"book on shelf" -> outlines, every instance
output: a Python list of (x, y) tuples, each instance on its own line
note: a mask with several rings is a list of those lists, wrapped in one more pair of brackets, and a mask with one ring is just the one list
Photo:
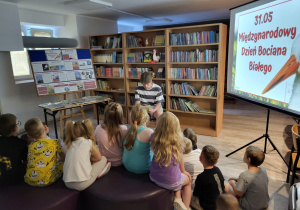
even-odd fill
[(139, 47), (143, 47), (144, 46), (143, 39), (141, 37), (137, 37), (133, 35), (127, 35), (126, 38), (126, 42), (127, 48)]
[(147, 63), (153, 61), (152, 54), (152, 52), (150, 51), (146, 51), (145, 50), (144, 55), (143, 59), (144, 57), (144, 62)]
[(165, 52), (160, 52), (160, 61), (158, 62), (165, 62)]
[(121, 37), (116, 37), (116, 36), (114, 37), (107, 37), (105, 41), (104, 47), (105, 49), (120, 48), (121, 46)]
[(200, 31), (202, 32), (183, 33), (170, 33), (169, 36), (170, 41), (170, 45), (194, 45), (201, 44), (214, 43), (218, 43), (219, 41), (219, 33), (215, 31)]
[(110, 86), (109, 82), (107, 81), (102, 80), (98, 80), (98, 85), (100, 90), (110, 90), (111, 89)]
[(156, 78), (165, 78), (165, 68), (158, 68), (156, 76)]
[(171, 93), (171, 94), (182, 95), (197, 95), (199, 94), (195, 87), (186, 82), (182, 82), (184, 83), (175, 83), (170, 85)]
[(124, 72), (122, 67), (109, 67), (99, 66), (95, 66), (96, 70), (95, 73), (96, 71), (96, 76), (101, 77), (124, 77)]
[(98, 47), (98, 42), (96, 37), (90, 37), (90, 46), (91, 48), (100, 47), (99, 45)]
[(164, 46), (165, 44), (165, 36), (163, 35), (156, 35), (153, 40), (153, 46)]
[(201, 108), (197, 103), (190, 101), (185, 100), (187, 99), (181, 98), (171, 98), (170, 105), (171, 109), (183, 111), (188, 112), (194, 112), (210, 114), (214, 114), (217, 112), (214, 110), (210, 110)]
[(128, 53), (127, 56), (127, 63), (139, 63), (143, 62), (143, 53), (141, 52), (138, 52), (134, 53)]

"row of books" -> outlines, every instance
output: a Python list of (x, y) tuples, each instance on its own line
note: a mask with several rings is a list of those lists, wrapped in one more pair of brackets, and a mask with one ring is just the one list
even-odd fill
[(96, 76), (105, 77), (124, 77), (124, 72), (123, 68), (119, 67), (109, 67), (99, 66), (95, 66), (96, 68)]
[(203, 86), (202, 86), (199, 92), (199, 96), (204, 96), (215, 97), (217, 94), (217, 89), (216, 85), (205, 85)]
[(198, 92), (194, 86), (190, 85), (188, 82), (184, 82), (182, 83), (175, 83), (170, 85), (170, 90), (171, 94), (182, 95), (190, 95), (214, 97), (216, 96), (216, 85), (203, 85)]
[(137, 52), (135, 53), (128, 53), (127, 56), (127, 62), (130, 63), (140, 63), (144, 62), (144, 56), (143, 52)]
[[(150, 45), (149, 40), (149, 38), (146, 38), (144, 41), (142, 37), (137, 37), (134, 35), (127, 35), (126, 38), (126, 44), (127, 48), (140, 47), (148, 46)], [(164, 46), (165, 44), (165, 39), (164, 35), (158, 35), (154, 36), (152, 43), (153, 46)]]
[(140, 78), (142, 73), (152, 71), (152, 68), (129, 68), (128, 71), (128, 77), (131, 78)]
[(211, 114), (215, 114), (216, 112), (215, 110), (211, 110), (203, 109), (197, 104), (191, 101), (187, 101), (186, 99), (182, 98), (171, 98), (170, 103), (170, 105), (171, 109), (184, 111), (187, 112), (195, 112)]
[(192, 45), (201, 44), (214, 43), (218, 43), (219, 41), (219, 33), (214, 31), (201, 31), (203, 32), (184, 33), (170, 33), (170, 45)]
[(121, 36), (119, 37), (107, 37), (105, 43), (104, 48), (106, 49), (117, 48), (121, 48), (122, 46), (122, 42), (121, 44), (122, 39)]
[(184, 95), (198, 95), (198, 92), (195, 87), (186, 82), (182, 82), (184, 83), (175, 83), (170, 85), (170, 90), (171, 94)]
[(114, 52), (111, 54), (96, 54), (94, 57), (94, 62), (97, 63), (122, 63), (123, 61), (123, 54), (121, 53)]
[(108, 81), (100, 80), (98, 80), (98, 88), (101, 90), (110, 90), (111, 89), (110, 85)]
[(197, 51), (171, 51), (170, 54), (170, 61), (173, 62), (217, 62), (218, 60), (218, 56), (217, 58), (218, 52), (218, 50), (209, 50), (207, 49), (203, 51), (201, 51), (198, 49), (195, 50)]
[(217, 80), (218, 74), (218, 69), (217, 67), (213, 67), (211, 68), (203, 68), (205, 69), (199, 68), (170, 68), (170, 78), (179, 79), (194, 79), (213, 80)]
[(126, 44), (127, 48), (136, 47), (142, 47), (142, 42), (143, 42), (142, 38), (134, 36), (135, 35), (127, 35), (126, 38)]

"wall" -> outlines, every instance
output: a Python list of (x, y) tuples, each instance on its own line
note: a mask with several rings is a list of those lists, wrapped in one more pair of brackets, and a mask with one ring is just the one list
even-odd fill
[[(0, 52), (0, 99), (3, 113), (14, 113), (22, 123), (22, 128), (27, 119), (34, 117), (38, 117), (44, 120), (43, 110), (37, 106), (42, 103), (58, 101), (58, 96), (37, 97), (36, 89), (34, 83), (19, 84), (15, 85), (9, 52)], [(46, 14), (42, 12), (20, 9), (20, 21), (28, 23), (31, 21), (35, 24), (50, 25), (57, 24), (58, 30), (57, 32), (59, 36), (64, 36), (68, 38), (80, 38), (81, 47), (87, 47), (87, 35), (106, 33), (117, 33), (117, 23), (114, 21), (109, 21), (98, 19), (91, 19), (73, 16), (71, 15), (67, 16), (51, 14), (52, 13)]]
[(78, 31), (79, 41), (79, 46), (82, 48), (88, 48), (88, 36), (91, 35), (108, 34), (113, 33), (117, 33), (118, 31), (117, 23), (118, 22), (109, 20), (97, 18), (88, 17), (84, 16), (76, 16), (77, 27)]

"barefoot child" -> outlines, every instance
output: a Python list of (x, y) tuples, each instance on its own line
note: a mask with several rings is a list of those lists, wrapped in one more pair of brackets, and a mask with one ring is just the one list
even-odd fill
[(96, 146), (95, 141), (94, 132), (94, 128), (90, 120), (84, 120), (82, 121), (68, 121), (66, 125), (65, 132), (66, 158), (63, 170), (64, 171), (63, 178), (65, 185), (69, 188), (81, 191), (85, 189), (91, 185), (96, 179), (98, 177), (102, 176), (108, 172), (110, 168), (111, 163), (107, 161), (106, 157), (102, 156)]
[(178, 210), (184, 210), (189, 209), (190, 202), (191, 198), (191, 177), (189, 173), (185, 171), (184, 167), (183, 156), (183, 138), (178, 118), (174, 114), (170, 112), (164, 112), (159, 118), (157, 123), (157, 127), (154, 133), (151, 147), (153, 151), (154, 155), (150, 168), (150, 179), (154, 182), (159, 186), (175, 192), (174, 207)]

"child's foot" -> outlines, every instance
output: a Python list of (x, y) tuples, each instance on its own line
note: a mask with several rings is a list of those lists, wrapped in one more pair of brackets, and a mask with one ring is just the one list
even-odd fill
[(104, 175), (110, 170), (111, 166), (111, 162), (107, 162), (107, 164), (106, 165), (98, 176), (97, 178), (99, 178)]
[(176, 209), (177, 210), (188, 210), (183, 202), (181, 198), (176, 198), (175, 197), (174, 202), (173, 204)]

